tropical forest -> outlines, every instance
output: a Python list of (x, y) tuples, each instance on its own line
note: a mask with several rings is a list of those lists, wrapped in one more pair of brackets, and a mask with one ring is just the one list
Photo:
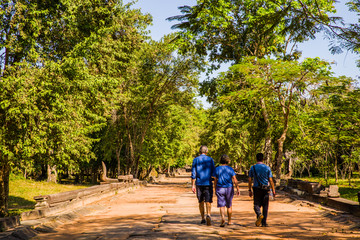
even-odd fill
[[(347, 76), (336, 76), (332, 70), (332, 64), (320, 57), (303, 59), (299, 44), (315, 38), (320, 33), (330, 39), (329, 51), (333, 54), (344, 52), (360, 53), (360, 21), (349, 23), (336, 14), (335, 0), (197, 0), (195, 5), (178, 5), (178, 15), (169, 15), (167, 19), (172, 25), (173, 32), (164, 36), (159, 40), (153, 40), (147, 29), (152, 23), (152, 16), (135, 7), (135, 1), (105, 0), (1, 0), (0, 8), (0, 216), (8, 216), (16, 198), (12, 193), (19, 185), (16, 181), (41, 182), (51, 182), (57, 185), (98, 185), (102, 162), (106, 164), (108, 177), (130, 174), (141, 180), (149, 179), (150, 173), (169, 173), (178, 168), (191, 167), (192, 159), (197, 156), (201, 145), (208, 146), (210, 156), (217, 162), (223, 153), (231, 158), (231, 166), (240, 174), (245, 174), (256, 161), (256, 153), (262, 152), (277, 181), (286, 178), (316, 179), (324, 184), (341, 184), (344, 196), (354, 197), (360, 189), (360, 98), (359, 79)], [(348, 0), (346, 6), (348, 11), (360, 16), (360, 1)], [(205, 98), (210, 107), (205, 107), (199, 97)], [(219, 72), (224, 63), (228, 68)]]

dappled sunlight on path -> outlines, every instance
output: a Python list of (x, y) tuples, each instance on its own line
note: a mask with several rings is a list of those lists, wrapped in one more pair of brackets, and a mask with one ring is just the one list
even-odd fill
[[(268, 222), (270, 227), (264, 228), (254, 226), (255, 217), (252, 199), (247, 196), (234, 197), (233, 206), (233, 225), (227, 225), (223, 228), (219, 227), (220, 223), (219, 211), (216, 207), (216, 196), (212, 209), (212, 226), (201, 225), (196, 196), (191, 192), (189, 176), (167, 179), (157, 184), (151, 184), (147, 187), (138, 189), (114, 196), (98, 203), (107, 207), (105, 211), (95, 213), (78, 219), (70, 224), (65, 224), (57, 228), (54, 233), (39, 234), (35, 239), (52, 239), (56, 240), (65, 239), (184, 239), (320, 239), (328, 240), (353, 239), (360, 239), (359, 219), (352, 216), (335, 212), (324, 211), (317, 207), (309, 206), (305, 202), (292, 200), (282, 195), (270, 203)], [(246, 192), (247, 184), (241, 184), (241, 188)]]

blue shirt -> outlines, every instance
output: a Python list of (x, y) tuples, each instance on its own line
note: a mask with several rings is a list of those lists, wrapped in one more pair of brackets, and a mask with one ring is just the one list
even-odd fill
[[(253, 187), (259, 187), (259, 181), (264, 185), (269, 185), (269, 178), (272, 177), (273, 177), (270, 167), (264, 164), (256, 164), (252, 166), (251, 167), (249, 173), (249, 177), (251, 177), (255, 180), (254, 181)], [(254, 170), (254, 166), (256, 168), (256, 172), (257, 176), (255, 176)]]
[(212, 158), (203, 154), (194, 159), (192, 165), (192, 173), (191, 177), (192, 179), (196, 179), (195, 184), (199, 186), (212, 186), (212, 184), (211, 177), (214, 176), (215, 170), (215, 166), (214, 162)]
[(222, 166), (218, 166), (215, 170), (215, 176), (217, 179), (217, 187), (227, 188), (232, 187), (233, 187), (232, 177), (236, 175), (235, 171), (230, 166), (224, 165)]

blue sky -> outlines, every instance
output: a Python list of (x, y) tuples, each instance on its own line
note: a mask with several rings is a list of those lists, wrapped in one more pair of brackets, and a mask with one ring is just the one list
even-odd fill
[[(350, 77), (359, 79), (360, 74), (359, 70), (356, 66), (356, 60), (360, 60), (360, 55), (357, 55), (350, 52), (345, 52), (341, 54), (332, 55), (329, 50), (329, 41), (324, 38), (324, 34), (321, 33), (317, 35), (316, 40), (311, 40), (298, 45), (298, 49), (302, 51), (302, 59), (309, 57), (318, 57), (329, 62), (333, 62), (332, 69), (335, 76), (339, 76), (344, 75)], [(150, 13), (153, 18), (153, 25), (149, 27), (150, 33), (154, 40), (158, 40), (165, 35), (172, 32), (171, 27), (175, 22), (166, 21), (166, 18), (181, 14), (177, 7), (187, 5), (191, 6), (196, 4), (196, 0), (138, 0), (136, 4), (133, 7), (141, 9), (143, 13)], [(356, 23), (358, 18), (354, 13), (349, 12), (345, 3), (348, 1), (341, 0), (335, 5), (337, 10), (336, 16), (343, 17), (347, 23)], [(205, 109), (211, 106), (206, 102), (205, 98), (198, 98), (203, 102)], [(229, 65), (226, 65), (219, 70), (222, 71), (226, 71)], [(124, 0), (124, 4), (132, 1), (130, 0)], [(201, 78), (206, 78), (203, 74)]]
[[(335, 76), (343, 75), (356, 78), (360, 75), (359, 68), (356, 67), (356, 60), (360, 59), (360, 55), (356, 55), (349, 52), (345, 52), (341, 54), (332, 55), (329, 51), (329, 41), (325, 39), (322, 33), (317, 35), (317, 39), (306, 42), (298, 45), (303, 54), (302, 55), (303, 58), (310, 57), (319, 57), (330, 62), (335, 62), (332, 66)], [(153, 40), (159, 40), (164, 35), (172, 32), (171, 27), (176, 22), (165, 21), (168, 17), (180, 14), (178, 7), (185, 5), (192, 5), (196, 4), (196, 0), (139, 0), (133, 7), (140, 8), (145, 13), (150, 13), (153, 17), (153, 25), (149, 27)], [(337, 11), (337, 15), (343, 17), (348, 22), (357, 22), (357, 16), (354, 14), (348, 11), (344, 0), (340, 0), (340, 2), (336, 4)], [(130, 0), (124, 0), (124, 3), (130, 2)]]

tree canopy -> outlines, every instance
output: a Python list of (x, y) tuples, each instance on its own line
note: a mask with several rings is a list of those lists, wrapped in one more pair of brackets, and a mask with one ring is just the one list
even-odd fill
[[(174, 168), (190, 165), (202, 144), (208, 145), (212, 157), (217, 161), (222, 154), (229, 155), (237, 172), (246, 172), (254, 161), (257, 152), (264, 152), (267, 164), (271, 166), (277, 177), (312, 174), (314, 168), (325, 176), (332, 174), (350, 178), (352, 173), (359, 170), (360, 147), (359, 142), (360, 117), (358, 112), (360, 100), (358, 81), (345, 76), (335, 77), (328, 62), (318, 58), (300, 60), (301, 50), (296, 47), (298, 43), (314, 38), (323, 29), (333, 41), (333, 52), (345, 49), (358, 52), (358, 23), (343, 25), (340, 17), (336, 17), (334, 1), (288, 0), (267, 1), (263, 0), (198, 0), (195, 6), (180, 6), (181, 15), (169, 17), (176, 32), (165, 36), (159, 41), (152, 40), (147, 29), (153, 17), (120, 0), (70, 0), (42, 1), (8, 0), (0, 3), (0, 178), (0, 216), (7, 215), (10, 172), (38, 180), (57, 181), (69, 179), (79, 182), (97, 183), (102, 160), (106, 163), (108, 176), (113, 177), (124, 174), (132, 174), (135, 178), (147, 179), (154, 171), (171, 173)], [(200, 82), (202, 72), (215, 69), (225, 62), (231, 63), (231, 67), (218, 75)], [(204, 110), (197, 96), (206, 96), (212, 107)], [(359, 12), (357, 1), (349, 1), (350, 11)]]

